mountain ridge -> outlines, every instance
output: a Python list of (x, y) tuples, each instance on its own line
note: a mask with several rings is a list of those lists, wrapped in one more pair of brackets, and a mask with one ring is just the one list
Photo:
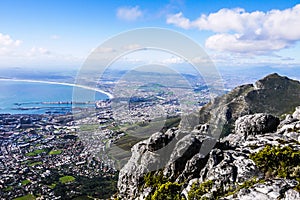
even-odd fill
[[(140, 142), (133, 146), (131, 160), (120, 170), (118, 185), (120, 199), (209, 199), (248, 199), (252, 198), (267, 199), (300, 199), (300, 168), (299, 164), (300, 160), (300, 106), (300, 82), (273, 73), (253, 84), (238, 86), (230, 92), (213, 100), (208, 104), (201, 108), (198, 115), (189, 116), (181, 122), (179, 128), (172, 128), (164, 133), (155, 133), (148, 139)], [(222, 134), (216, 134), (213, 129), (221, 125)], [(296, 110), (293, 115), (287, 114), (285, 120), (279, 120), (285, 113), (292, 113), (296, 106)], [(268, 157), (273, 163), (266, 163), (262, 158)]]

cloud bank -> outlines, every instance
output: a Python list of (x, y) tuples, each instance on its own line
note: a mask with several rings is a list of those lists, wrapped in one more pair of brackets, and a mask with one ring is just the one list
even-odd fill
[(258, 54), (288, 48), (300, 40), (300, 3), (292, 8), (290, 8), (283, 10), (271, 10), (267, 12), (258, 11), (248, 12), (241, 8), (231, 9), (222, 9), (217, 12), (206, 15), (202, 14), (199, 18), (192, 20), (187, 18), (180, 12), (176, 14), (170, 15), (167, 18), (167, 23), (186, 29), (194, 29), (210, 31), (214, 32), (215, 34), (209, 37), (206, 41), (205, 46), (210, 49), (220, 51), (225, 51), (239, 53), (249, 53)]

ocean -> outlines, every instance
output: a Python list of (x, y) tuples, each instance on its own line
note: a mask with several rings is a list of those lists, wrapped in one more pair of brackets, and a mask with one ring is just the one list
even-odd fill
[[(64, 114), (72, 111), (72, 104), (69, 103), (72, 102), (73, 86), (67, 85), (52, 84), (46, 83), (36, 82), (20, 81), (4, 80), (0, 80), (0, 113), (3, 114), (5, 113), (12, 114)], [(99, 92), (95, 92), (95, 100), (104, 100), (109, 98), (106, 94)], [(78, 104), (79, 107), (92, 107), (96, 106), (92, 103), (90, 104)]]

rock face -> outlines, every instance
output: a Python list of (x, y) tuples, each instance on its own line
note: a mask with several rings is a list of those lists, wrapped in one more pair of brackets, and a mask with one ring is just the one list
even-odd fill
[(249, 115), (238, 118), (235, 123), (235, 133), (238, 134), (244, 135), (246, 138), (248, 135), (260, 133), (261, 134), (271, 132), (275, 132), (280, 122), (279, 118), (273, 116), (268, 114), (258, 113), (260, 114)]
[[(224, 96), (218, 98), (200, 111), (200, 116), (197, 121), (195, 117), (183, 119), (189, 121), (189, 126), (194, 125), (193, 129), (189, 130), (184, 124), (178, 128), (169, 129), (166, 133), (155, 133), (147, 140), (137, 143), (132, 149), (132, 155), (129, 161), (120, 171), (118, 185), (120, 199), (144, 199), (159, 189), (152, 185), (145, 184), (145, 175), (151, 173), (152, 177), (163, 176), (167, 181), (181, 183), (181, 188), (179, 192), (182, 198), (189, 199), (197, 199), (188, 195), (193, 188), (195, 183), (212, 183), (211, 187), (202, 191), (201, 195), (209, 199), (215, 199), (216, 195), (221, 199), (299, 199), (299, 193), (293, 188), (299, 183), (293, 179), (283, 179), (263, 172), (261, 166), (257, 166), (249, 156), (262, 150), (266, 145), (283, 147), (288, 146), (295, 151), (300, 151), (300, 135), (299, 106), (293, 115), (288, 115), (285, 120), (280, 121), (278, 116), (291, 111), (291, 106), (297, 107), (300, 102), (300, 95), (294, 95), (287, 105), (283, 101), (287, 102), (288, 96), (280, 97), (278, 101), (282, 103), (282, 108), (279, 107), (279, 103), (273, 104), (278, 91), (299, 89), (294, 94), (300, 94), (300, 86), (298, 82), (272, 74), (252, 85), (241, 86)], [(253, 105), (264, 96), (263, 102), (270, 98), (274, 98), (270, 104)], [(220, 135), (213, 130), (221, 124), (223, 125), (223, 137), (219, 139)], [(263, 182), (254, 182), (246, 187), (240, 187), (252, 179), (263, 180)], [(229, 191), (235, 191), (234, 194), (224, 195)], [(267, 110), (270, 113), (255, 113)], [(300, 176), (300, 166), (298, 172)]]
[(298, 192), (292, 189), (293, 188), (297, 185), (296, 181), (280, 179), (276, 179), (272, 180), (269, 180), (264, 183), (261, 183), (255, 184), (253, 188), (245, 189), (240, 190), (237, 194), (229, 196), (223, 199), (246, 200), (250, 200), (257, 199), (261, 200), (280, 199), (287, 199), (292, 200), (300, 199), (300, 196)]

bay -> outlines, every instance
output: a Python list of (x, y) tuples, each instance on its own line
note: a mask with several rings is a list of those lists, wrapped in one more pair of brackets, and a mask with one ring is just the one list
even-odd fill
[[(73, 86), (67, 85), (57, 84), (53, 84), (38, 82), (22, 81), (6, 80), (0, 79), (0, 113), (19, 114), (43, 114), (47, 113), (54, 114), (64, 114), (72, 111), (72, 104), (69, 102), (72, 102)], [(104, 100), (109, 98), (107, 95), (98, 91), (99, 92), (95, 92), (95, 100)], [(93, 103), (89, 104), (85, 104), (82, 102), (80, 102), (79, 107), (92, 107), (96, 106)]]

